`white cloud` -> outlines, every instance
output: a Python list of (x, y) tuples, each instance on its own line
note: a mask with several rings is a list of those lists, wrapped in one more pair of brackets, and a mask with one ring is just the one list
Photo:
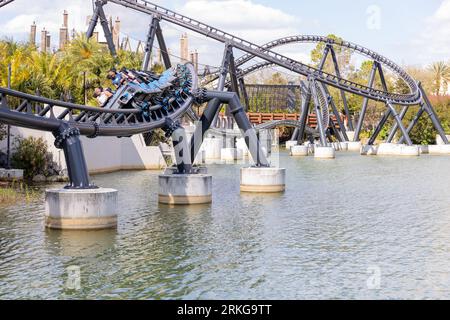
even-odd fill
[(420, 61), (441, 60), (450, 60), (450, 54), (450, 0), (444, 0), (436, 11), (432, 16), (425, 19), (425, 27), (423, 32), (419, 35), (418, 39), (413, 41), (413, 44), (417, 50)]
[(246, 37), (246, 40), (253, 41), (260, 44), (273, 40), (280, 37), (295, 34), (299, 20), (295, 17), (278, 9), (255, 3), (249, 0), (230, 0), (218, 1), (192, 0), (185, 3), (180, 9), (183, 14), (219, 28), (225, 31), (242, 37)]
[[(251, 0), (207, 0), (170, 1), (153, 0), (155, 2), (189, 17), (198, 20), (255, 43), (262, 44), (281, 37), (299, 34), (300, 19), (281, 10), (257, 3)], [(44, 26), (52, 34), (52, 45), (57, 45), (63, 10), (67, 10), (69, 14), (69, 29), (75, 28), (78, 32), (85, 32), (87, 28), (87, 16), (92, 14), (91, 0), (69, 0), (63, 1), (43, 0), (37, 1), (17, 0), (1, 9), (2, 19), (0, 23), (0, 36), (12, 36), (16, 39), (27, 40), (31, 24), (35, 20), (38, 27), (37, 41), (40, 42), (40, 32)], [(182, 32), (188, 32), (189, 36), (190, 49), (198, 49), (202, 63), (217, 66), (222, 61), (223, 45), (215, 41), (173, 25), (163, 22), (163, 30), (168, 46), (173, 54), (179, 55), (179, 39)], [(106, 15), (119, 16), (122, 22), (122, 36), (129, 35), (133, 40), (135, 46), (138, 40), (145, 40), (150, 20), (148, 15), (110, 3), (104, 7)], [(305, 58), (305, 56), (292, 50), (288, 51), (278, 50), (294, 58)], [(101, 31), (100, 24), (96, 30)]]

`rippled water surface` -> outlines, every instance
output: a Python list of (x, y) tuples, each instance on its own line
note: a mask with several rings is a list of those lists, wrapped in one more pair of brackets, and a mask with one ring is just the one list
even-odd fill
[[(317, 161), (312, 158), (294, 159), (282, 154), (281, 163), (287, 170), (287, 191), (281, 195), (251, 195), (239, 194), (239, 166), (209, 166), (213, 178), (213, 205), (184, 207), (170, 207), (157, 204), (157, 172), (123, 172), (93, 177), (97, 185), (119, 189), (119, 225), (117, 230), (82, 232), (44, 230), (43, 225), (44, 203), (0, 208), (0, 299), (19, 298), (66, 299), (161, 299), (220, 299), (393, 298), (450, 298), (450, 157), (395, 158), (363, 157), (355, 154), (339, 153), (336, 161)], [(81, 270), (81, 290), (75, 291), (66, 288), (68, 266), (79, 266)], [(379, 273), (380, 277), (379, 289), (373, 289), (373, 283)]]

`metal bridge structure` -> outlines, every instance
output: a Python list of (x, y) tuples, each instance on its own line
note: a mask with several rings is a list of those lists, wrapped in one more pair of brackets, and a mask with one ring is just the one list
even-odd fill
[[(68, 188), (94, 188), (90, 183), (79, 135), (85, 135), (92, 138), (99, 136), (114, 136), (123, 137), (138, 134), (147, 134), (160, 127), (173, 139), (179, 173), (189, 173), (195, 170), (192, 165), (206, 133), (214, 125), (221, 108), (225, 104), (243, 133), (250, 152), (258, 167), (270, 166), (260, 147), (256, 131), (245, 114), (248, 98), (244, 77), (253, 72), (272, 66), (280, 67), (305, 78), (291, 93), (287, 88), (287, 99), (301, 98), (298, 123), (282, 122), (267, 124), (267, 128), (279, 125), (291, 126), (296, 128), (293, 138), (302, 141), (307, 133), (312, 133), (307, 125), (307, 117), (311, 109), (318, 119), (316, 133), (324, 147), (329, 141), (328, 127), (333, 126), (337, 140), (348, 141), (348, 136), (337, 107), (330, 94), (330, 86), (340, 91), (346, 115), (350, 118), (347, 99), (347, 94), (355, 94), (364, 98), (356, 129), (350, 121), (348, 129), (355, 132), (355, 141), (358, 141), (369, 100), (383, 102), (387, 108), (368, 144), (373, 144), (390, 117), (394, 118), (396, 124), (388, 139), (392, 139), (399, 129), (404, 143), (412, 145), (409, 133), (423, 114), (428, 115), (445, 143), (449, 143), (437, 116), (421, 85), (391, 60), (371, 50), (349, 42), (330, 39), (326, 37), (305, 35), (282, 38), (263, 45), (258, 45), (188, 17), (145, 0), (95, 0), (94, 11), (87, 32), (87, 37), (92, 37), (96, 26), (100, 21), (112, 56), (117, 56), (103, 7), (112, 3), (149, 15), (149, 23), (142, 69), (136, 77), (147, 79), (137, 86), (129, 84), (118, 90), (108, 108), (96, 108), (53, 100), (16, 91), (6, 88), (0, 88), (0, 119), (8, 124), (52, 132), (55, 137), (55, 145), (63, 149), (67, 162), (70, 181)], [(196, 75), (192, 66), (173, 65), (164, 39), (161, 21), (176, 25), (221, 43), (224, 47), (220, 70), (208, 81), (203, 81), (198, 89)], [(372, 60), (373, 66), (367, 84), (356, 83), (342, 76), (336, 53), (343, 48), (354, 51)], [(277, 47), (291, 43), (324, 43), (324, 50), (320, 64), (316, 68), (273, 51)], [(156, 40), (160, 49), (165, 67), (170, 73), (156, 76), (148, 72), (152, 50)], [(388, 91), (384, 73), (387, 68), (405, 83), (408, 88), (407, 94)], [(177, 121), (186, 114), (199, 120), (192, 141), (187, 141), (184, 130)], [(419, 112), (407, 128), (402, 121), (410, 107), (420, 105)], [(208, 103), (202, 115), (195, 115), (192, 109), (194, 103)], [(333, 60), (334, 73), (325, 72), (324, 67), (329, 55)], [(377, 73), (381, 80), (382, 90), (375, 88), (374, 84)], [(159, 90), (152, 91), (149, 78), (159, 83)], [(262, 61), (245, 68), (241, 67), (257, 58)], [(243, 56), (235, 58), (235, 50), (245, 52)], [(0, 7), (13, 1), (2, 0)], [(333, 115), (337, 122), (329, 121)]]

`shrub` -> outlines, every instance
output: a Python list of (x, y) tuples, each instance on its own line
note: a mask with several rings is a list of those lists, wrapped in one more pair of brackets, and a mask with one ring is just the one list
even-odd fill
[(12, 161), (12, 165), (16, 168), (24, 170), (24, 178), (30, 180), (36, 175), (41, 174), (45, 174), (47, 170), (48, 166), (48, 147), (46, 143), (43, 138), (28, 137), (28, 138), (18, 140), (16, 150), (13, 154), (11, 159)]

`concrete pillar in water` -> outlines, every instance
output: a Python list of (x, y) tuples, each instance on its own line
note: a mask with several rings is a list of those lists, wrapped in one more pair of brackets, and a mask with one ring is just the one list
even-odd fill
[(244, 138), (240, 138), (236, 140), (236, 147), (237, 149), (242, 151), (244, 157), (249, 155), (249, 151)]
[(289, 150), (292, 148), (290, 147), (296, 146), (298, 145), (298, 141), (287, 141), (286, 144), (286, 149)]
[(428, 148), (426, 148), (428, 152), (422, 152), (424, 153), (428, 153), (432, 155), (450, 155), (450, 145), (430, 145), (428, 146), (421, 146), (422, 148), (426, 147)]
[(221, 160), (225, 161), (229, 161), (242, 160), (243, 158), (243, 152), (241, 149), (233, 148), (222, 148), (221, 151)]
[(240, 174), (240, 187), (242, 192), (257, 193), (279, 193), (285, 191), (286, 170), (283, 168), (255, 167), (251, 167), (249, 168), (242, 168)]
[(192, 174), (171, 174), (169, 171), (164, 174), (159, 176), (159, 190), (158, 201), (162, 204), (180, 205), (201, 204), (207, 204), (212, 202), (212, 176), (204, 173)]
[(305, 146), (301, 145), (303, 146), (295, 146), (291, 147), (290, 155), (295, 157), (308, 156), (309, 154), (309, 146)]
[(54, 229), (84, 230), (113, 228), (117, 226), (118, 195), (118, 191), (113, 189), (100, 188), (96, 189), (54, 189), (46, 191), (45, 225), (49, 228)]
[(322, 147), (316, 146), (314, 150), (314, 157), (317, 159), (335, 159), (335, 149), (332, 147)]
[(220, 160), (221, 156), (221, 152), (223, 145), (223, 140), (220, 138), (206, 138), (204, 141), (204, 149), (206, 154), (205, 156), (207, 160)]
[(378, 146), (370, 145), (363, 145), (361, 148), (361, 152), (360, 150), (361, 155), (377, 155), (378, 150)]
[(420, 148), (417, 146), (412, 146), (402, 145), (390, 143), (383, 143), (381, 144), (380, 144), (377, 151), (377, 155), (382, 156), (420, 156)]
[(349, 142), (348, 141), (347, 146), (348, 151), (353, 152), (359, 152), (361, 151), (362, 143), (360, 142)]

